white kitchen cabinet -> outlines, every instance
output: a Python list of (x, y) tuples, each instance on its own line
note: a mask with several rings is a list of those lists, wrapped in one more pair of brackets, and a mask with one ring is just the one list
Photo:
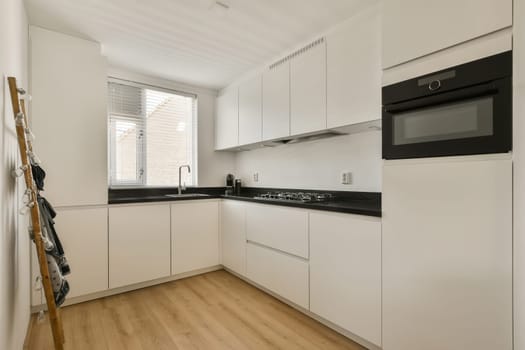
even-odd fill
[(385, 162), (383, 170), (383, 225), (382, 229), (383, 279), (383, 349), (388, 350), (462, 350), (466, 349), (489, 350), (512, 350), (512, 239), (512, 178), (513, 166), (511, 156), (506, 154), (457, 157), (428, 158)]
[(308, 261), (285, 253), (251, 243), (247, 243), (247, 258), (246, 269), (248, 278), (265, 288), (306, 309), (309, 309), (309, 292)]
[(281, 206), (250, 204), (246, 206), (246, 230), (247, 240), (304, 258), (308, 258), (308, 211), (303, 209), (289, 208)]
[(412, 0), (390, 0), (383, 3), (383, 45), (383, 68), (388, 68), (432, 53), (484, 35), (512, 25), (512, 0), (465, 0), (461, 1), (451, 0), (430, 1)]
[(353, 17), (339, 26), (327, 36), (327, 128), (333, 128), (380, 119), (381, 115), (381, 38), (380, 15), (377, 9), (374, 9)]
[[(102, 291), (108, 289), (108, 230), (107, 226), (108, 214), (107, 208), (84, 208), (80, 209), (58, 209), (55, 221), (55, 228), (64, 248), (65, 254), (71, 268), (71, 274), (66, 276), (71, 288), (67, 298), (71, 298)], [(40, 273), (36, 251), (32, 245), (33, 254), (32, 259), (32, 282)], [(46, 301), (40, 299), (40, 292), (33, 290), (33, 305), (41, 304)]]
[(242, 83), (239, 87), (239, 144), (244, 145), (259, 142), (262, 140), (262, 76), (258, 75)]
[(347, 214), (312, 212), (310, 216), (310, 311), (362, 338), (379, 346), (381, 345), (381, 222), (379, 218)]
[(198, 201), (187, 201), (171, 204), (171, 225), (172, 273), (173, 275), (219, 265), (219, 201), (196, 200)]
[(169, 204), (154, 204), (149, 205), (114, 206), (109, 208), (109, 287), (114, 288), (170, 276), (170, 209)]
[(31, 103), (30, 124), (35, 135), (34, 148), (43, 162), (47, 175), (45, 183), (46, 197), (54, 206), (99, 205), (107, 205), (107, 65), (106, 60), (101, 54), (100, 44), (32, 26), (30, 31), (31, 41)]
[(290, 64), (290, 78), (291, 130), (291, 134), (294, 135), (318, 131), (326, 129), (326, 44), (323, 39), (320, 42), (312, 46), (291, 59)]
[(221, 202), (221, 253), (222, 265), (241, 275), (245, 275), (246, 269), (246, 208), (245, 203), (237, 201), (226, 200)]
[(269, 68), (263, 72), (263, 140), (270, 140), (285, 137), (290, 135), (290, 62), (286, 61)]
[(215, 139), (215, 149), (220, 150), (237, 146), (239, 143), (239, 114), (238, 87), (234, 87), (226, 90), (216, 99)]

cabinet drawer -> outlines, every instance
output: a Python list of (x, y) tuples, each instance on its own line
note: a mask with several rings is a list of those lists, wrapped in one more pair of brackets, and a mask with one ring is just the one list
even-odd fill
[(260, 205), (248, 205), (246, 212), (247, 240), (254, 242), (304, 258), (308, 258), (308, 211), (300, 209), (291, 209), (278, 206)]
[(251, 280), (272, 291), (292, 302), (306, 309), (309, 309), (309, 269), (307, 261), (264, 247), (259, 246), (252, 243), (247, 243), (247, 275)]

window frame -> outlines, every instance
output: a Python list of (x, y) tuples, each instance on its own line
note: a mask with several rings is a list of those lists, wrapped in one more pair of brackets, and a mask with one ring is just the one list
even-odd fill
[[(108, 165), (109, 169), (108, 174), (108, 188), (153, 188), (178, 187), (178, 183), (170, 186), (147, 185), (147, 148), (146, 131), (147, 125), (145, 116), (143, 116), (143, 122), (141, 126), (137, 124), (137, 130), (140, 134), (141, 142), (137, 136), (137, 181), (124, 181), (114, 182), (116, 163), (116, 157), (114, 153), (116, 149), (116, 145), (114, 143), (115, 139), (112, 135), (114, 128), (112, 124), (110, 111), (108, 106), (107, 114), (108, 122)], [(107, 80), (107, 87), (111, 83), (126, 85), (138, 88), (151, 90), (193, 98), (192, 124), (191, 165), (191, 173), (192, 185), (186, 187), (194, 187), (198, 186), (197, 180), (198, 166), (198, 134), (197, 130), (198, 122), (198, 95), (193, 93), (186, 92), (175, 89), (113, 77), (109, 76)], [(122, 120), (132, 120), (123, 114), (112, 114), (118, 116), (122, 116)], [(109, 89), (107, 95), (109, 101)]]

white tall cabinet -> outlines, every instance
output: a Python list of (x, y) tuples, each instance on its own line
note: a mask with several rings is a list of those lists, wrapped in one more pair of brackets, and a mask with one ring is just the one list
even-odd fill
[(512, 0), (467, 0), (463, 1), (451, 0), (430, 1), (412, 0), (389, 0), (383, 2), (383, 68), (389, 68), (452, 46), (484, 35), (512, 25)]
[(312, 212), (310, 216), (310, 311), (367, 340), (379, 346), (381, 345), (381, 218), (347, 214)]
[(219, 205), (218, 201), (195, 200), (197, 201), (185, 201), (171, 204), (171, 272), (173, 275), (192, 271), (219, 265)]
[(269, 140), (289, 136), (290, 134), (290, 62), (286, 61), (271, 67), (263, 72), (263, 140)]
[(327, 128), (333, 128), (380, 119), (381, 115), (381, 21), (379, 9), (374, 7), (361, 14), (355, 16), (343, 23), (327, 35)]
[[(56, 209), (56, 228), (71, 266), (71, 275), (67, 276), (71, 287), (68, 298), (104, 291), (108, 288), (108, 265), (107, 186), (107, 64), (99, 43), (32, 26), (30, 30), (30, 93), (33, 97), (29, 107), (30, 126), (35, 135), (34, 148), (43, 165), (46, 174), (44, 195)], [(32, 290), (35, 286), (35, 279), (40, 273), (36, 256), (32, 255)], [(39, 306), (42, 302), (39, 293), (33, 293), (32, 304)]]
[(300, 134), (318, 131), (326, 128), (326, 42), (323, 40), (290, 59), (290, 82), (291, 134)]
[(170, 276), (171, 268), (170, 208), (169, 204), (152, 204), (146, 205), (113, 206), (109, 208), (109, 288), (115, 288), (165, 277)]
[(262, 75), (257, 75), (244, 82), (239, 86), (239, 144), (249, 144), (259, 142), (262, 140)]
[(383, 176), (383, 346), (384, 350), (462, 350), (466, 349), (489, 350), (511, 350), (513, 317), (512, 292), (512, 161), (509, 155), (483, 155), (477, 156), (432, 158), (385, 162)]

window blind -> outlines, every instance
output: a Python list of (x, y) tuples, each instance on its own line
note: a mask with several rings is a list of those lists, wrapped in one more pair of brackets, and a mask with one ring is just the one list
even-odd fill
[[(123, 185), (134, 186), (176, 186), (178, 182), (178, 167), (188, 163), (194, 171), (195, 144), (194, 130), (195, 108), (195, 97), (171, 91), (121, 82), (111, 81), (108, 83), (109, 99), (109, 121), (110, 185), (115, 186)], [(194, 172), (190, 174), (184, 171), (182, 181), (188, 185), (194, 185)]]

